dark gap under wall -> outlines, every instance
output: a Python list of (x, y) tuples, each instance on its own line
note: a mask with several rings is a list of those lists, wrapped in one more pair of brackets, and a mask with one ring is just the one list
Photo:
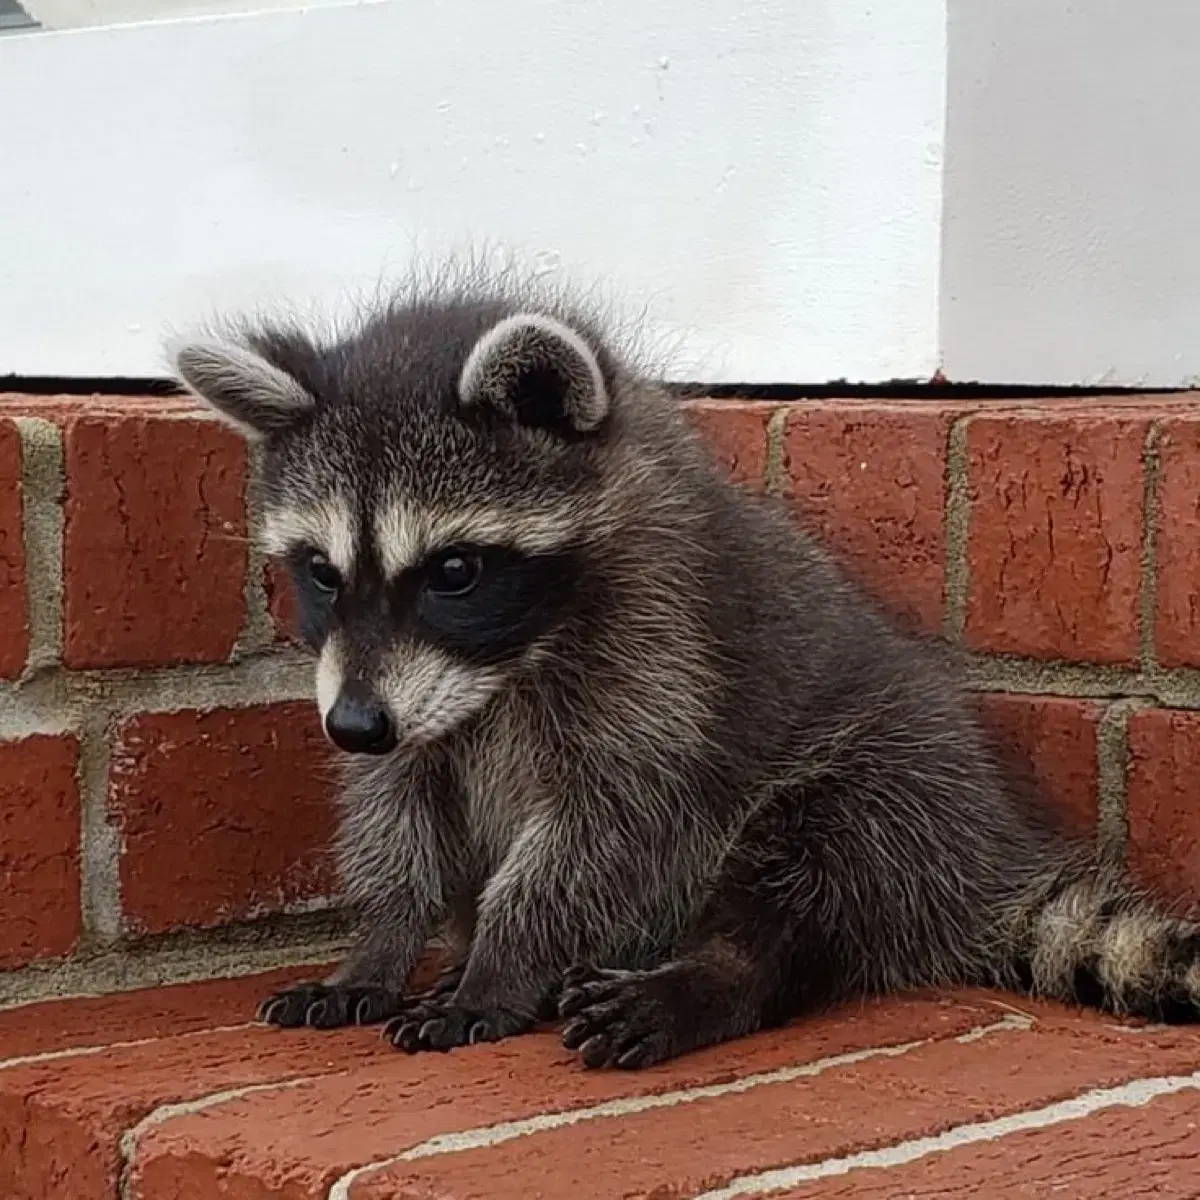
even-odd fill
[(169, 379), (137, 378), (25, 376), (0, 374), (0, 392), (30, 395), (55, 396), (59, 395), (78, 396), (98, 395), (127, 396), (149, 396), (177, 394), (182, 390), (176, 382)]
[(894, 381), (882, 384), (852, 384), (844, 382), (817, 384), (735, 384), (707, 385), (700, 383), (670, 384), (670, 389), (682, 398), (703, 397), (712, 399), (784, 401), (841, 398), (922, 400), (968, 399), (975, 400), (1001, 400), (1043, 397), (1069, 397), (1185, 394), (1193, 390), (1185, 388), (1113, 387), (1088, 387), (955, 383), (944, 381)]
[[(956, 383), (938, 380), (925, 382), (900, 380), (881, 384), (854, 384), (836, 381), (818, 384), (739, 384), (669, 383), (669, 390), (681, 399), (696, 397), (735, 400), (797, 401), (836, 398), (922, 400), (970, 399), (975, 400), (1046, 397), (1186, 394), (1194, 389), (1178, 388), (1082, 387)], [(151, 378), (68, 377), (0, 375), (0, 392), (34, 395), (59, 395), (152, 396), (181, 394), (182, 389), (171, 379)]]

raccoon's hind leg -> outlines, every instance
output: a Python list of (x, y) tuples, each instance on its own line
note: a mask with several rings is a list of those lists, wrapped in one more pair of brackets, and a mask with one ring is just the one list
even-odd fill
[(757, 815), (754, 828), (728, 856), (694, 932), (674, 959), (652, 969), (636, 971), (577, 966), (564, 979), (559, 1004), (564, 1046), (579, 1052), (586, 1066), (645, 1067), (701, 1047), (736, 1038), (783, 1022), (837, 998), (845, 983), (818, 922), (821, 888), (815, 866), (799, 855), (799, 815), (793, 805)]
[(457, 990), (465, 971), (474, 931), (477, 905), (477, 895), (459, 894), (448, 904), (448, 918), (437, 941), (441, 954), (442, 965), (432, 979), (422, 986), (414, 988), (410, 985), (390, 1016), (396, 1016), (418, 1007), (443, 1004), (449, 1001)]

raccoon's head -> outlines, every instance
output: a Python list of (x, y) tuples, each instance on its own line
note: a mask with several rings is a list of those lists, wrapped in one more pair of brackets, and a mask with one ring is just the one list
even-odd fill
[(389, 311), (352, 337), (324, 347), (292, 330), (259, 331), (231, 341), (190, 342), (173, 349), (174, 366), (186, 385), (261, 448), (261, 502), (264, 549), (287, 565), (296, 585), (304, 637), (318, 653), (317, 696), (327, 736), (344, 751), (375, 755), (441, 738), (477, 713), (549, 644), (565, 622), (578, 619), (589, 589), (582, 587), (591, 536), (604, 518), (605, 465), (617, 440), (613, 371), (603, 351), (574, 328), (542, 313), (506, 313), (498, 305), (460, 303)]

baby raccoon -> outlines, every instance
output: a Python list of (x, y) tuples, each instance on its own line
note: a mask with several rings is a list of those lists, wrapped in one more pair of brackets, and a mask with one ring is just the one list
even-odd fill
[[(347, 897), (362, 922), (358, 946), (331, 979), (291, 988), (265, 1001), (262, 1019), (283, 1026), (386, 1022), (386, 1037), (408, 1052), (516, 1036), (547, 1014), (564, 1019), (563, 1042), (590, 1066), (642, 1067), (852, 998), (928, 985), (989, 984), (1175, 1022), (1200, 1016), (1200, 931), (1156, 911), (1108, 867), (1058, 832), (1001, 768), (941, 652), (894, 627), (777, 505), (732, 486), (689, 427), (676, 400), (633, 368), (586, 312), (508, 282), (464, 277), (389, 304), (348, 335), (321, 341), (287, 326), (248, 327), (226, 340), (180, 344), (173, 359), (184, 383), (261, 447), (265, 550), (288, 563), (299, 593), (304, 636), (319, 655), (315, 691), (328, 738), (346, 754), (339, 857)], [(453, 965), (430, 992), (406, 992), (412, 967), (437, 932), (454, 946)]]

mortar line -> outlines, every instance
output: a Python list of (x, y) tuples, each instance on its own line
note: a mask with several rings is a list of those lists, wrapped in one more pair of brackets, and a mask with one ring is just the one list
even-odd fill
[(1097, 734), (1098, 807), (1097, 838), (1097, 851), (1103, 861), (1116, 865), (1125, 863), (1129, 834), (1127, 795), (1127, 778), (1129, 762), (1128, 727), (1130, 716), (1144, 706), (1146, 702), (1135, 699), (1125, 699), (1108, 706), (1099, 723)]
[(78, 1058), (93, 1057), (107, 1052), (139, 1048), (167, 1040), (177, 1040), (213, 1034), (240, 1032), (258, 1027), (256, 1022), (246, 1022), (240, 1024), (208, 1027), (176, 1034), (168, 1033), (162, 1035), (100, 1044), (91, 1044), (54, 1051), (41, 1052), (0, 1060), (0, 1072), (23, 1067), (40, 1065)]
[(57, 666), (61, 660), (63, 640), (63, 548), (66, 486), (62, 432), (56, 424), (43, 418), (23, 416), (15, 418), (21, 441), (22, 535), (26, 560), (26, 591), (29, 628), (29, 651), (23, 679)]
[[(0, 737), (20, 736), (22, 732), (63, 731), (73, 716), (102, 705), (120, 715), (256, 705), (312, 699), (312, 656), (294, 647), (280, 647), (232, 664), (199, 664), (136, 669), (126, 668), (46, 671), (23, 683), (0, 681)], [(1139, 699), (1167, 707), (1200, 709), (1200, 668), (1158, 668), (1148, 672), (1137, 667), (974, 654), (964, 655), (964, 681), (974, 689), (1097, 699)]]
[(1157, 667), (1155, 636), (1157, 601), (1157, 569), (1158, 497), (1161, 475), (1160, 444), (1163, 432), (1162, 422), (1156, 421), (1151, 424), (1146, 436), (1142, 454), (1143, 482), (1139, 596), (1138, 600), (1139, 642), (1141, 663), (1144, 670), (1151, 672)]
[(902, 1141), (879, 1148), (806, 1164), (739, 1176), (726, 1185), (697, 1195), (694, 1200), (735, 1200), (739, 1197), (757, 1196), (859, 1170), (897, 1167), (966, 1146), (993, 1141), (1018, 1133), (1039, 1130), (1082, 1119), (1110, 1108), (1141, 1108), (1158, 1098), (1200, 1088), (1200, 1070), (1190, 1075), (1140, 1078), (1114, 1087), (1088, 1090), (1072, 1098), (987, 1121), (961, 1124), (931, 1136)]
[(973, 414), (957, 417), (951, 424), (947, 437), (947, 474), (944, 507), (944, 553), (943, 636), (954, 645), (961, 645), (964, 639), (967, 607), (970, 583), (969, 540), (971, 504), (967, 444), (968, 429)]
[[(213, 1093), (191, 1100), (161, 1105), (123, 1132), (119, 1141), (119, 1151), (121, 1163), (118, 1185), (118, 1200), (134, 1200), (133, 1177), (137, 1154), (142, 1139), (148, 1131), (177, 1117), (193, 1115), (214, 1107), (268, 1091), (288, 1090), (330, 1076), (324, 1075), (307, 1075), (249, 1085)], [(332, 1076), (347, 1072), (332, 1072)]]
[(350, 945), (343, 913), (328, 910), (312, 916), (274, 918), (257, 926), (227, 927), (201, 934), (193, 932), (165, 936), (162, 944), (148, 948), (137, 943), (113, 945), (90, 957), (37, 964), (0, 975), (0, 1012), (52, 1001), (109, 996), (147, 988), (242, 977), (291, 967), (321, 970), (342, 957)]
[(830, 1070), (879, 1058), (897, 1058), (940, 1041), (972, 1041), (992, 1033), (1029, 1030), (1034, 1025), (1033, 1019), (1010, 1013), (998, 1021), (974, 1028), (953, 1038), (944, 1039), (934, 1036), (898, 1044), (865, 1048), (723, 1082), (640, 1096), (622, 1097), (592, 1105), (438, 1135), (396, 1155), (351, 1169), (331, 1185), (326, 1200), (350, 1200), (352, 1187), (362, 1178), (401, 1164), (437, 1156), (493, 1147), (521, 1137), (546, 1132), (593, 1120), (621, 1117), (747, 1092), (763, 1086), (787, 1083), (818, 1076)]
[(1112, 700), (1136, 699), (1174, 708), (1200, 708), (1200, 669), (1180, 668), (1144, 670), (1140, 667), (1001, 657), (976, 654), (966, 657), (966, 680), (970, 687), (983, 691), (1005, 691)]
[(303, 652), (289, 648), (256, 655), (239, 663), (148, 668), (74, 671), (49, 669), (21, 683), (0, 682), (0, 736), (19, 736), (31, 732), (58, 731), (83, 722), (100, 708), (117, 717), (192, 709), (234, 708), (293, 701), (312, 701), (312, 660)]
[(764, 490), (767, 495), (776, 498), (784, 498), (787, 492), (788, 468), (786, 452), (786, 438), (790, 407), (781, 404), (771, 415), (766, 425), (766, 460), (764, 474)]
[(120, 835), (116, 826), (109, 820), (108, 797), (111, 760), (111, 723), (106, 717), (86, 721), (80, 733), (78, 776), (81, 817), (81, 907), (84, 937), (89, 944), (103, 947), (120, 938), (123, 923), (119, 873)]
[(258, 536), (262, 514), (259, 483), (262, 466), (262, 451), (258, 445), (248, 445), (247, 450), (247, 484), (244, 516), (247, 541), (247, 558), (243, 592), (244, 617), (243, 624), (230, 658), (235, 662), (251, 654), (269, 648), (274, 640), (275, 631), (270, 612), (265, 582), (267, 558), (261, 548)]

